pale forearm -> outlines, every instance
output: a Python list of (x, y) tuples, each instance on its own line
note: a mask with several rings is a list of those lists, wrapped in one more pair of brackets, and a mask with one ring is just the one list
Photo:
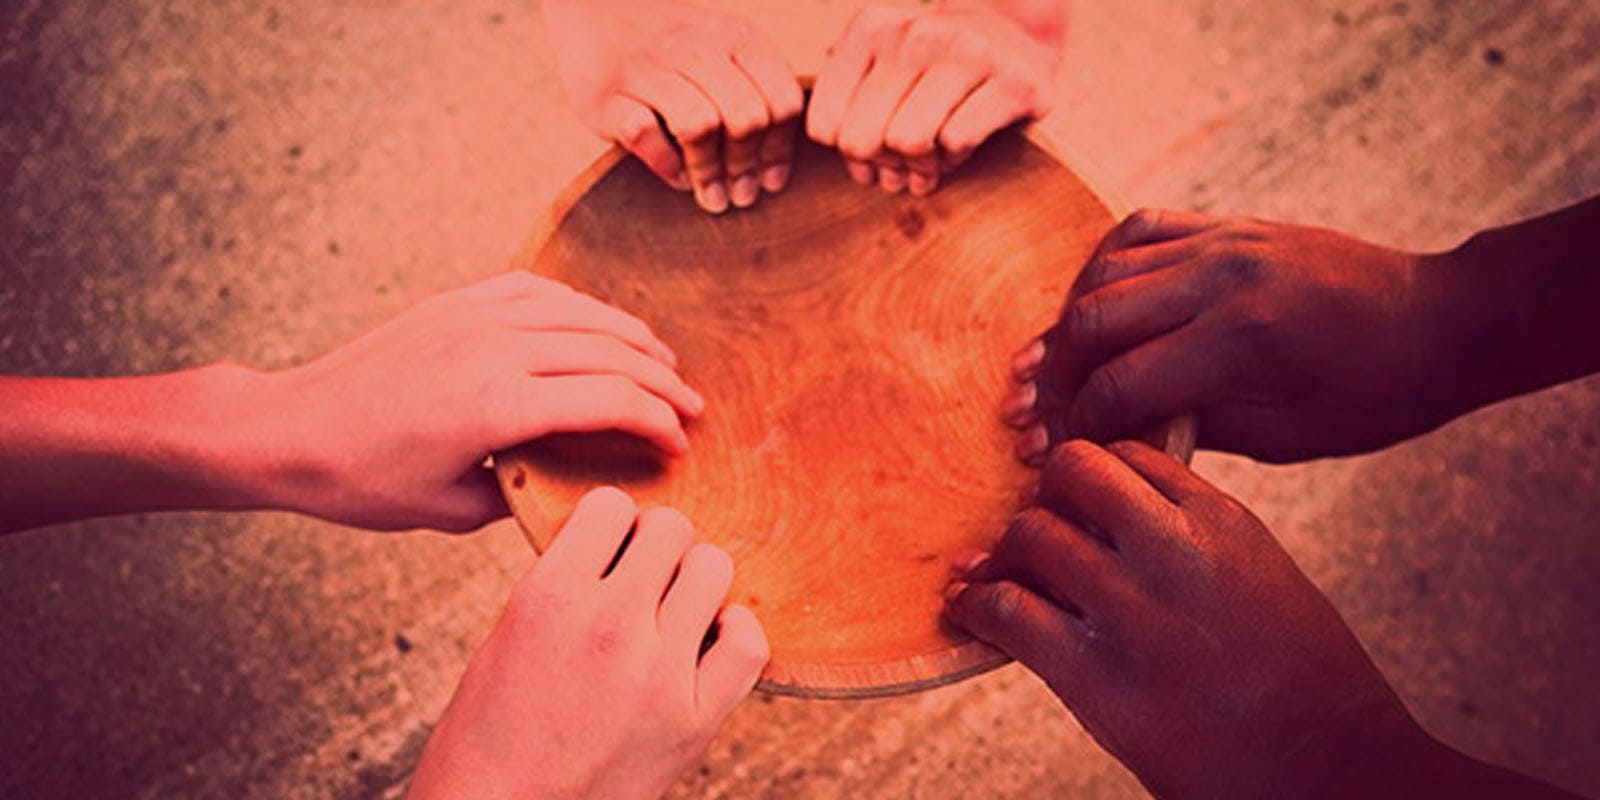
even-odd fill
[(941, 0), (940, 7), (953, 10), (980, 8), (991, 11), (1014, 22), (1032, 38), (1054, 50), (1058, 55), (1064, 43), (1068, 19), (1068, 3), (1064, 0)]
[(238, 509), (278, 507), (279, 501), (272, 486), (287, 464), (272, 452), (272, 438), (264, 435), (269, 377), (234, 365), (217, 365), (185, 372), (131, 378), (85, 379), (0, 377), (0, 515), (0, 534), (75, 519), (129, 512), (183, 509)]

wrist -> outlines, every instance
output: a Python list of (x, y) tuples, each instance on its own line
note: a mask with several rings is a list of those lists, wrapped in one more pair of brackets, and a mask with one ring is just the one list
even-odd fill
[(1519, 379), (1522, 346), (1531, 324), (1516, 284), (1504, 266), (1495, 246), (1478, 235), (1452, 249), (1419, 257), (1417, 283), (1427, 299), (1430, 351), (1419, 373), (1425, 376), (1434, 399), (1430, 406), (1443, 417), (1442, 422), (1526, 390)]
[(329, 416), (340, 400), (325, 390), (329, 373), (320, 360), (303, 365), (270, 373), (252, 372), (241, 383), (249, 386), (249, 395), (240, 402), (242, 410), (234, 419), (225, 450), (217, 454), (236, 491), (249, 498), (254, 508), (290, 511), (323, 518), (335, 518), (343, 486), (339, 476), (346, 473), (338, 463), (340, 427)]
[(291, 508), (285, 489), (290, 477), (302, 469), (282, 427), (288, 398), (278, 376), (231, 363), (221, 363), (173, 376), (182, 379), (180, 390), (172, 399), (172, 413), (155, 423), (165, 431), (157, 437), (169, 443), (164, 449), (171, 454), (163, 468), (179, 483), (193, 488), (194, 507), (216, 510), (262, 510)]
[(1504, 384), (1508, 376), (1505, 347), (1518, 303), (1509, 293), (1515, 288), (1505, 284), (1498, 268), (1472, 240), (1448, 251), (1417, 255), (1413, 284), (1422, 304), (1424, 350), (1416, 369), (1422, 387), (1418, 405), (1431, 415), (1435, 426), (1507, 396)]
[(938, 7), (939, 12), (962, 14), (975, 12), (999, 18), (1017, 29), (1031, 41), (1049, 54), (1052, 75), (1059, 64), (1065, 41), (1068, 19), (1067, 4), (1058, 0), (942, 0)]
[(1383, 702), (1350, 710), (1330, 720), (1300, 747), (1286, 754), (1277, 773), (1281, 778), (1268, 786), (1262, 796), (1324, 800), (1384, 800), (1426, 796), (1427, 776), (1442, 773), (1437, 765), (1452, 752), (1428, 735), (1397, 703)]

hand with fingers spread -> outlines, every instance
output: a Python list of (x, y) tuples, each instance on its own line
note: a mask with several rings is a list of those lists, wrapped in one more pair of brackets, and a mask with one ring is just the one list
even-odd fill
[(693, 192), (698, 206), (711, 213), (754, 205), (762, 191), (779, 193), (789, 181), (803, 98), (798, 80), (771, 43), (745, 21), (677, 0), (626, 2), (622, 0), (548, 0), (543, 4), (561, 80), (580, 117), (597, 133), (622, 145), (672, 188)]
[(562, 284), (522, 272), (512, 272), (428, 300), (319, 360), (271, 377), (288, 410), (267, 423), (282, 436), (268, 437), (311, 451), (296, 458), (309, 463), (280, 505), (360, 527), (387, 529), (411, 527), (470, 530), (509, 513), (492, 475), (481, 463), (490, 453), (553, 433), (616, 430), (643, 437), (671, 456), (685, 453), (688, 444), (681, 420), (701, 413), (705, 402), (675, 371), (676, 356), (639, 319)]
[[(603, 487), (584, 496), (547, 552), (515, 589), (503, 615), (470, 663), (451, 702), (428, 741), (411, 786), (409, 798), (511, 798), (640, 800), (659, 797), (679, 774), (703, 752), (726, 717), (751, 690), (769, 654), (764, 632), (752, 612), (739, 605), (722, 606), (733, 575), (728, 554), (708, 544), (691, 544), (693, 529), (682, 515), (665, 507), (639, 511), (622, 491)], [(709, 630), (715, 631), (713, 644), (700, 655)]]
[(1453, 416), (1436, 354), (1442, 351), (1443, 269), (1435, 259), (1372, 245), (1328, 230), (1187, 212), (1143, 210), (1133, 214), (1106, 235), (1076, 282), (1057, 326), (1017, 356), (1018, 388), (1002, 413), (1023, 432), (1018, 447), (1023, 458), (1037, 460), (1052, 443), (1079, 437), (1100, 441), (1135, 435), (1159, 421), (1192, 411), (1199, 415), (1200, 444), (1276, 462), (1373, 450), (1433, 428)]
[(1038, 486), (1037, 505), (1018, 514), (993, 552), (973, 560), (948, 593), (947, 616), (957, 625), (1006, 652), (1043, 678), (1095, 740), (1128, 767), (1155, 796), (1163, 798), (1320, 797), (1569, 797), (1545, 784), (1469, 758), (1434, 740), (1413, 720), (1331, 604), (1312, 585), (1256, 517), (1167, 455), (1138, 442), (1120, 442), (1107, 449), (1076, 439), (1052, 450)]
[(806, 131), (815, 142), (841, 150), (852, 178), (862, 184), (878, 183), (884, 190), (925, 195), (934, 191), (943, 175), (959, 166), (993, 133), (1013, 123), (1037, 118), (1047, 112), (1052, 79), (1059, 61), (1066, 21), (1065, 2), (947, 2), (926, 13), (870, 4), (854, 18), (818, 75), (807, 112)]

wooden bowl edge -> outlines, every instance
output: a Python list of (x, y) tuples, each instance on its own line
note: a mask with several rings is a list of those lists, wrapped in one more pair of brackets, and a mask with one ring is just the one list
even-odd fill
[[(978, 640), (969, 640), (951, 649), (873, 665), (769, 662), (755, 688), (766, 693), (812, 699), (863, 699), (912, 693), (954, 683), (996, 669), (1010, 662), (1010, 658)], [(557, 197), (543, 223), (527, 238), (512, 261), (512, 269), (527, 269), (583, 196), (606, 174), (628, 155), (620, 146), (612, 145), (568, 184)], [(539, 536), (559, 524), (530, 494), (513, 485), (518, 469), (532, 469), (512, 452), (495, 455), (494, 464), (498, 481), (522, 533), (536, 553), (540, 553)], [(1028, 126), (1022, 136), (1071, 171), (1118, 220), (1130, 209), (1124, 198), (1109, 189), (1072, 149), (1050, 136), (1036, 126)], [(1196, 439), (1196, 418), (1187, 414), (1167, 423), (1163, 450), (1184, 463), (1191, 463)]]

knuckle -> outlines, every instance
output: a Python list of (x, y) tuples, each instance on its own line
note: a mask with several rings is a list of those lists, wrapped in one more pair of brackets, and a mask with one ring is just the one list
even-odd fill
[(596, 617), (582, 637), (582, 646), (584, 651), (598, 662), (602, 663), (616, 658), (628, 643), (627, 628), (619, 617), (613, 614), (603, 613)]
[(1104, 313), (1104, 300), (1096, 293), (1092, 292), (1074, 300), (1067, 309), (1066, 334), (1068, 340), (1080, 346), (1092, 349), (1103, 327)]
[(946, 152), (957, 153), (975, 149), (982, 141), (982, 135), (969, 124), (962, 124), (958, 120), (946, 124), (939, 134), (939, 144)]
[(771, 116), (773, 124), (780, 124), (789, 122), (797, 118), (804, 111), (804, 99), (797, 86), (785, 88), (773, 102), (771, 109)]
[(859, 28), (864, 32), (871, 32), (878, 31), (888, 28), (897, 28), (905, 22), (905, 12), (897, 8), (883, 4), (873, 3), (863, 7), (852, 22), (851, 28)]
[(1035, 105), (1038, 97), (1038, 89), (1037, 84), (1030, 75), (1020, 68), (1010, 65), (1000, 67), (995, 79), (999, 89), (1006, 96), (1016, 101), (1021, 105), (1030, 108)]
[(728, 118), (724, 122), (724, 127), (729, 138), (737, 140), (747, 139), (759, 133), (768, 127), (770, 120), (763, 109), (746, 109), (736, 113), (730, 113)]
[(602, 361), (612, 364), (624, 364), (633, 362), (636, 356), (640, 355), (634, 348), (619, 340), (609, 336), (599, 335), (591, 338), (586, 344)]
[(1080, 391), (1080, 395), (1087, 406), (1102, 412), (1122, 407), (1127, 398), (1126, 391), (1127, 378), (1124, 367), (1115, 362), (1104, 364), (1092, 372)]
[(629, 378), (614, 374), (591, 376), (596, 392), (601, 396), (610, 399), (614, 402), (625, 404), (637, 402), (639, 393), (636, 389), (636, 384)]
[(808, 138), (817, 143), (824, 146), (832, 146), (836, 144), (836, 132), (831, 126), (827, 125), (819, 115), (816, 104), (814, 102), (806, 114), (804, 125), (805, 133)]
[(639, 516), (639, 530), (643, 532), (647, 531), (653, 535), (663, 535), (686, 539), (691, 538), (693, 529), (689, 519), (681, 512), (674, 508), (663, 506), (655, 506), (644, 510)]
[(1126, 273), (1126, 257), (1117, 252), (1112, 252), (1100, 255), (1093, 259), (1085, 268), (1082, 280), (1086, 285), (1096, 287), (1109, 283), (1117, 276)]
[(1046, 473), (1054, 475), (1072, 475), (1087, 469), (1101, 457), (1100, 447), (1085, 439), (1073, 439), (1059, 445), (1052, 450), (1047, 460)]
[(641, 340), (648, 341), (656, 338), (654, 331), (648, 324), (626, 312), (622, 312), (624, 321), (623, 326), (628, 334)]
[(766, 636), (757, 626), (752, 625), (747, 628), (747, 632), (737, 637), (737, 645), (736, 652), (752, 665), (758, 665), (767, 662), (770, 658), (770, 645)]
[(841, 135), (838, 145), (840, 152), (849, 158), (859, 161), (871, 161), (875, 159), (881, 150), (878, 142), (870, 137), (848, 131)]
[(721, 128), (721, 120), (716, 111), (708, 106), (697, 104), (683, 109), (667, 120), (669, 129), (681, 142), (699, 142), (717, 133)]
[(1136, 440), (1120, 440), (1106, 445), (1105, 449), (1123, 459), (1140, 457), (1149, 454), (1154, 448), (1147, 444)]
[(896, 121), (890, 128), (885, 138), (885, 143), (889, 149), (905, 156), (916, 157), (926, 156), (933, 153), (936, 147), (933, 131), (915, 131), (909, 124)]
[(1049, 538), (1049, 530), (1054, 521), (1053, 516), (1042, 508), (1035, 507), (1021, 511), (1013, 517), (1001, 541), (1009, 549), (1029, 553), (1037, 550), (1038, 546)]
[(1128, 216), (1121, 225), (1127, 234), (1139, 234), (1152, 231), (1159, 227), (1162, 213), (1160, 209), (1145, 207), (1141, 207)]
[(953, 38), (953, 28), (947, 21), (925, 16), (914, 20), (907, 26), (902, 46), (904, 53), (908, 60), (917, 63), (926, 63), (947, 50)]
[(986, 40), (981, 35), (965, 29), (956, 32), (948, 43), (949, 51), (958, 59), (969, 66), (974, 66), (986, 71), (992, 67), (991, 51)]
[(1001, 582), (991, 585), (983, 595), (981, 600), (983, 608), (990, 616), (1000, 620), (1011, 620), (1021, 615), (1026, 599), (1021, 586), (1011, 582)]
[(770, 644), (763, 629), (752, 612), (741, 606), (733, 606), (723, 612), (722, 636), (731, 653), (751, 664), (765, 663), (770, 657)]
[(722, 548), (713, 544), (702, 542), (694, 545), (691, 549), (688, 558), (692, 559), (713, 576), (726, 575), (731, 577), (734, 566), (731, 556)]
[(654, 115), (647, 109), (640, 107), (636, 107), (624, 116), (619, 125), (618, 140), (626, 146), (633, 147), (641, 143), (656, 126)]
[(511, 622), (518, 627), (543, 626), (554, 620), (570, 616), (573, 603), (567, 595), (536, 577), (536, 570), (521, 582), (507, 604), (506, 614)]
[(1227, 254), (1223, 263), (1237, 284), (1244, 285), (1259, 283), (1265, 276), (1267, 264), (1260, 251), (1255, 245), (1247, 243), (1233, 246)]

